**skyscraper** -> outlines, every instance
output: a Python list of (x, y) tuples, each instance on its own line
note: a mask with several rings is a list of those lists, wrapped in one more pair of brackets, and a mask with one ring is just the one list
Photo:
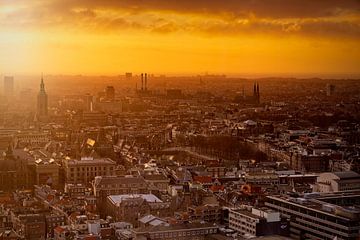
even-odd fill
[(14, 77), (10, 76), (5, 76), (4, 79), (4, 95), (9, 96), (13, 95), (14, 89)]
[(106, 100), (110, 101), (114, 101), (115, 99), (115, 88), (112, 86), (107, 86), (105, 90), (106, 98)]
[(37, 113), (38, 117), (42, 117), (47, 116), (48, 112), (48, 97), (45, 91), (45, 87), (43, 79), (43, 76), (41, 79), (40, 90), (38, 94), (37, 105)]

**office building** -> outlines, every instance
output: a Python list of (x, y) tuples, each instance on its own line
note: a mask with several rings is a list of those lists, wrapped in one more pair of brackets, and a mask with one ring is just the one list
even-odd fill
[(331, 240), (335, 239), (350, 240), (355, 240), (360, 238), (360, 208), (358, 207), (360, 203), (360, 192), (338, 192), (340, 193), (325, 194), (313, 193), (305, 194), (301, 197), (296, 198), (288, 196), (267, 196), (265, 204), (268, 207), (276, 211), (279, 211), (282, 215), (290, 220), (290, 236), (296, 239), (318, 239)]
[(80, 160), (76, 159), (65, 159), (64, 162), (65, 179), (65, 183), (71, 183), (76, 184), (80, 183), (84, 184), (88, 184), (95, 179), (96, 176), (110, 176), (115, 175), (115, 171), (116, 163), (112, 160), (108, 158), (97, 158), (95, 159), (91, 157), (87, 157)]
[(282, 235), (288, 235), (289, 224), (286, 219), (280, 219), (280, 213), (271, 209), (263, 207), (264, 208), (255, 208), (247, 207), (249, 208), (237, 209), (230, 209), (229, 214), (229, 227), (234, 230), (238, 232), (242, 236), (250, 236), (254, 237), (256, 236), (275, 235), (273, 234)]

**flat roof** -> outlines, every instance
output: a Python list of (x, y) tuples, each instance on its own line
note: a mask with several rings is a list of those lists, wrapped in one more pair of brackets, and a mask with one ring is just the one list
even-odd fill
[(116, 205), (121, 203), (122, 201), (127, 200), (141, 198), (147, 201), (148, 202), (155, 202), (162, 203), (162, 200), (161, 200), (154, 195), (152, 194), (125, 194), (121, 195), (111, 195), (107, 197)]
[(77, 159), (73, 159), (67, 160), (69, 165), (87, 165), (104, 164), (116, 164), (115, 161), (114, 161), (109, 158), (96, 158), (94, 159), (83, 159), (79, 160)]

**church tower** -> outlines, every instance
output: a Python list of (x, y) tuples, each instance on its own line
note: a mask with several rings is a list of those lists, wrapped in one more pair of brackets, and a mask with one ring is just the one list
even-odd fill
[(43, 79), (43, 76), (41, 79), (40, 90), (38, 94), (37, 105), (37, 113), (38, 117), (46, 117), (48, 114), (48, 97), (46, 92), (45, 91), (45, 87)]

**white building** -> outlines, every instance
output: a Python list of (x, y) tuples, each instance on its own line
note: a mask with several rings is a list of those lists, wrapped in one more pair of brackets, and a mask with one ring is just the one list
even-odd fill
[(253, 208), (249, 207), (244, 209), (230, 209), (229, 216), (229, 227), (234, 230), (238, 232), (240, 235), (249, 237), (254, 236), (261, 236), (266, 235), (281, 234), (288, 229), (288, 224), (286, 221), (282, 221), (280, 217), (280, 213), (276, 211), (272, 210), (268, 208)]
[(329, 172), (321, 173), (317, 179), (317, 182), (314, 186), (313, 191), (316, 192), (321, 192), (326, 193), (344, 191), (360, 190), (360, 174), (357, 173), (353, 171), (345, 171), (343, 172)]

